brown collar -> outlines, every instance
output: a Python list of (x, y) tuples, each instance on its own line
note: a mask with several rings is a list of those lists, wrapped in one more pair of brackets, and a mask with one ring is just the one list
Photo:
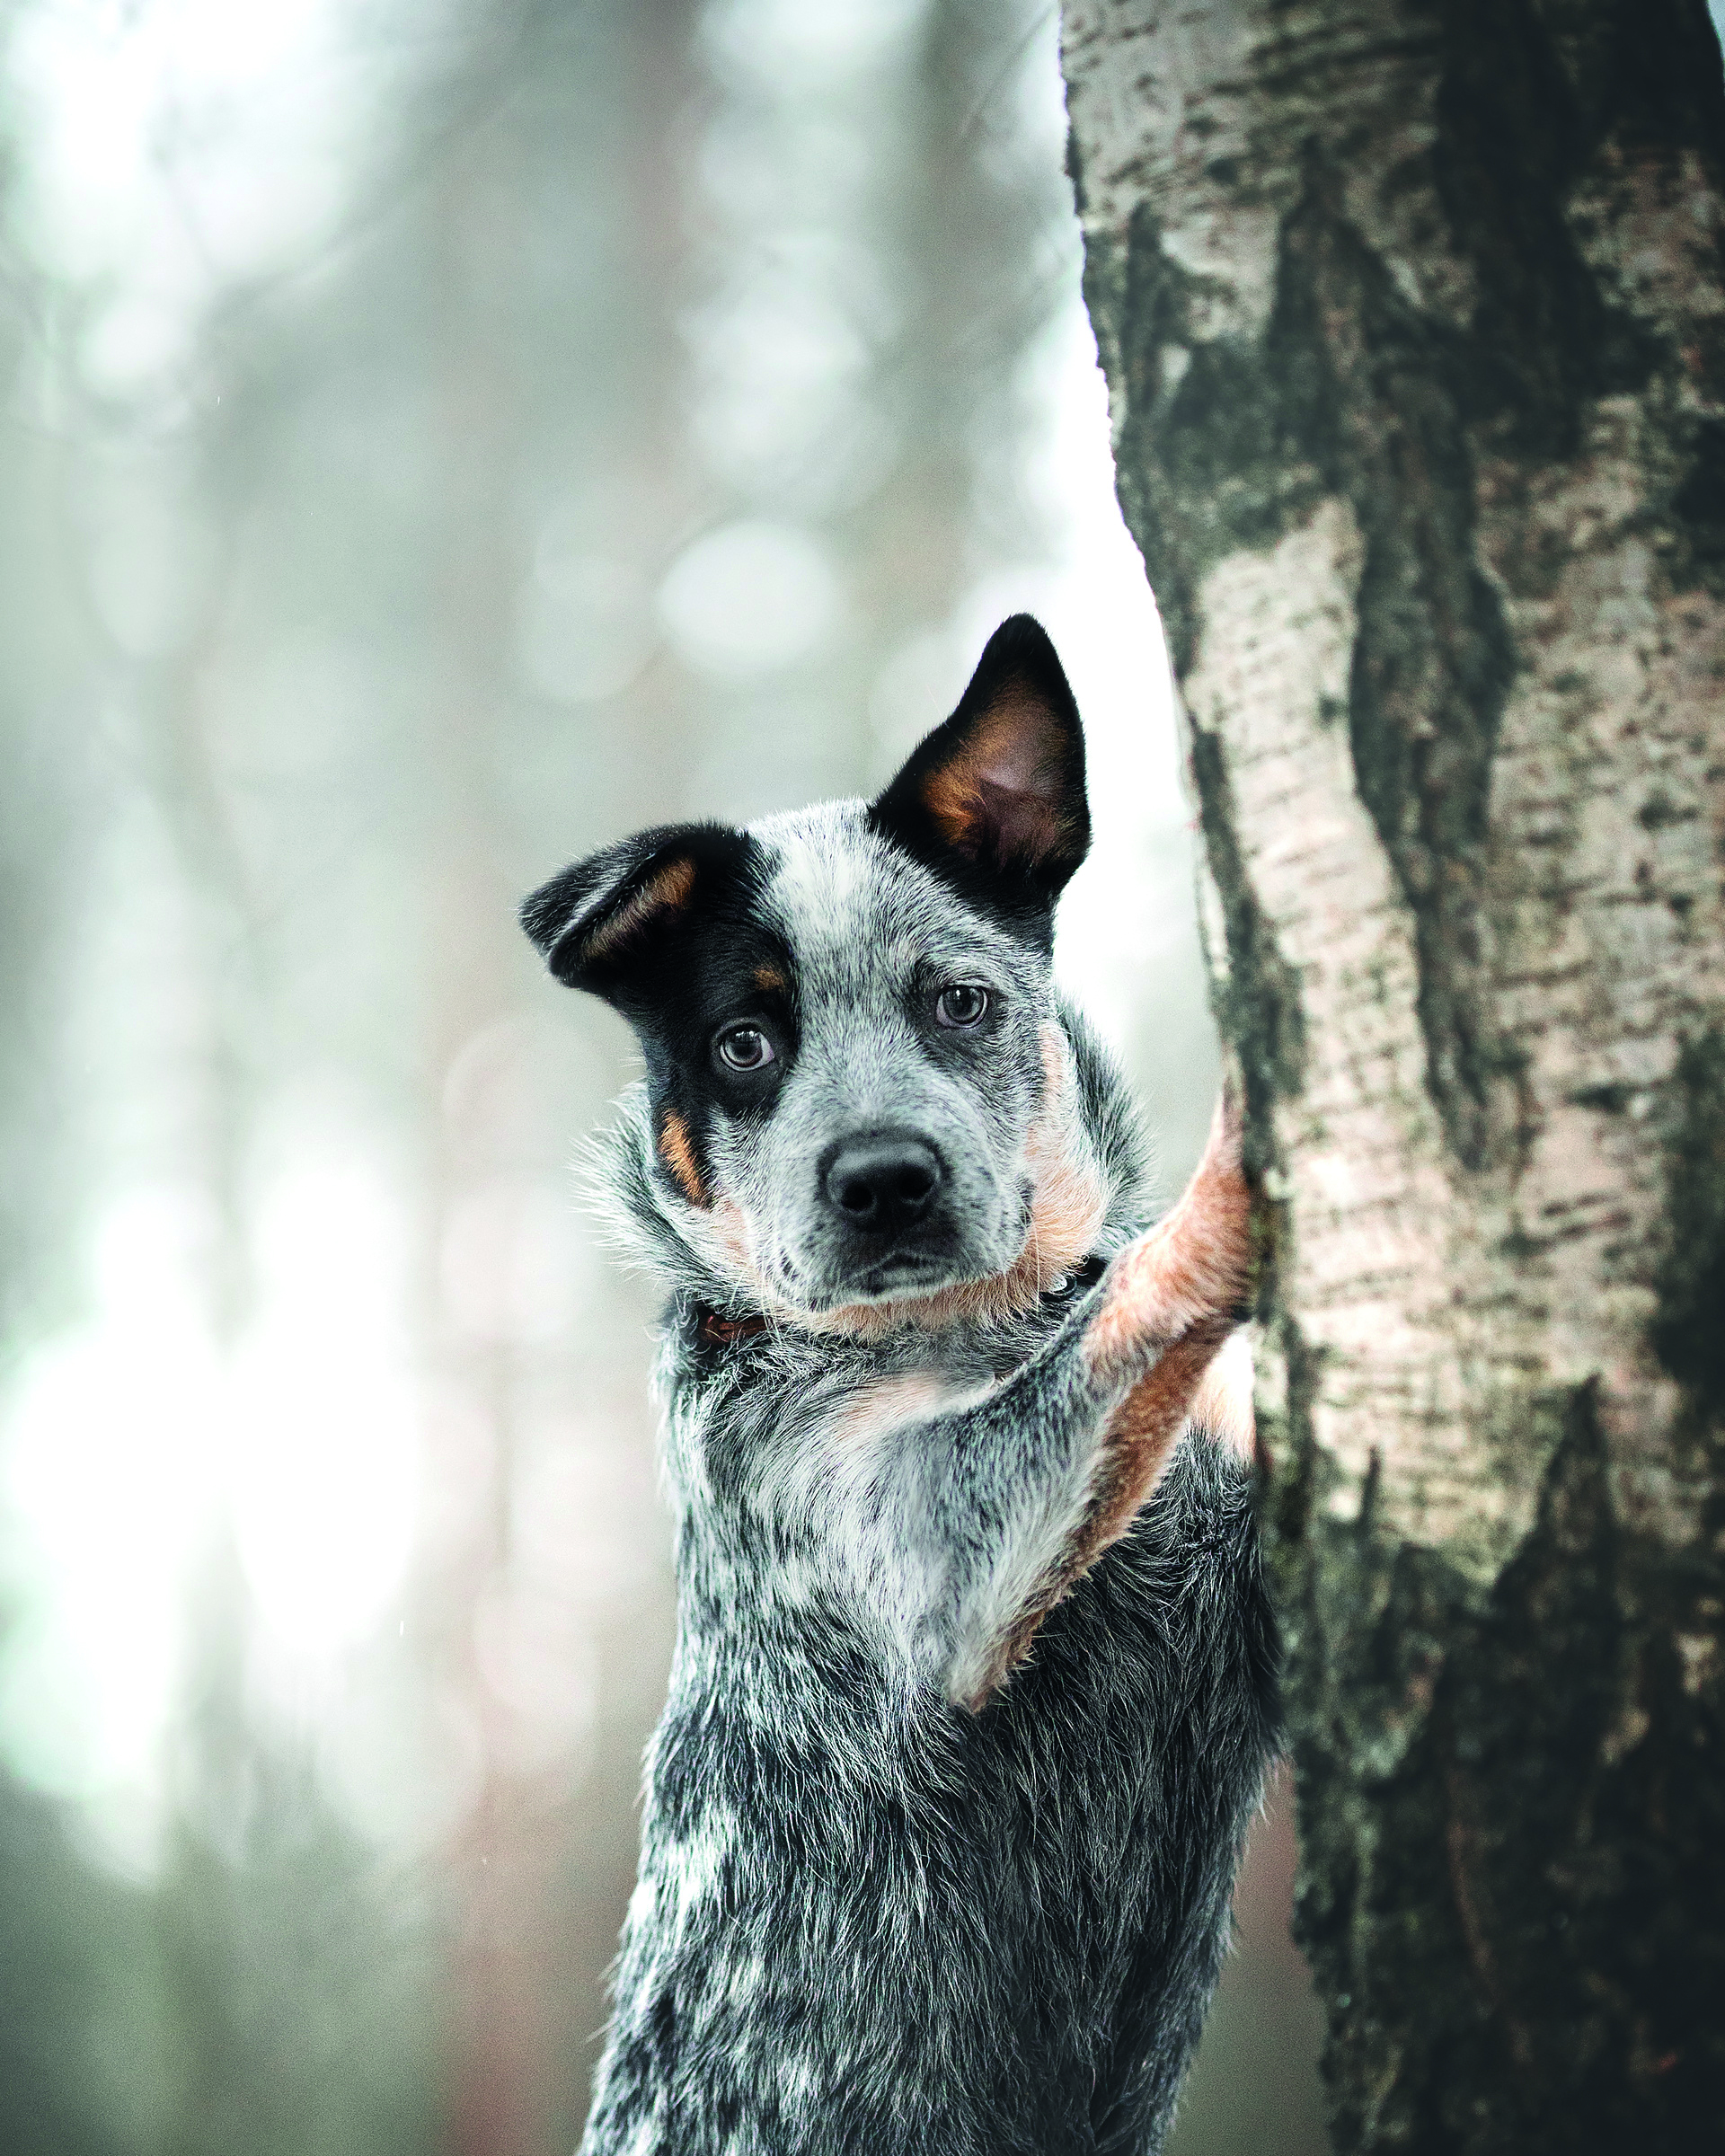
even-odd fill
[(753, 1313), (739, 1318), (726, 1318), (712, 1309), (701, 1312), (699, 1329), (702, 1339), (711, 1346), (724, 1346), (741, 1339), (753, 1338), (768, 1330), (769, 1321), (764, 1314)]

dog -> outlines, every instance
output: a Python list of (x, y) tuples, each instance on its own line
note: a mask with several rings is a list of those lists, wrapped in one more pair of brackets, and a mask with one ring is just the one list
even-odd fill
[(570, 867), (524, 902), (521, 921), (558, 980), (605, 998), (632, 1023), (646, 1065), (600, 1154), (617, 1231), (668, 1291), (656, 1376), (675, 1525), (680, 1621), (666, 1710), (650, 1747), (641, 1855), (582, 2156), (1088, 2156), (1161, 2147), (1225, 1948), (1232, 1878), (1277, 1741), (1276, 1648), (1252, 1509), (1250, 1369), (1239, 1366), (1253, 1259), (1237, 1118), (1223, 1109), (1184, 1197), (1154, 1226), (1142, 1137), (1119, 1078), (1050, 977), (1055, 904), (1091, 841), (1081, 721), (1057, 656), (1039, 623), (1021, 614), (995, 632), (960, 702), (879, 797), (775, 816), (744, 830), (699, 822), (652, 828)]

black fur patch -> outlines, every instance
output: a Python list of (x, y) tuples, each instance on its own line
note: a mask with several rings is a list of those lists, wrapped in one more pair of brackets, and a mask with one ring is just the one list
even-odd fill
[[(606, 999), (631, 1021), (642, 1047), (659, 1131), (673, 1116), (688, 1135), (697, 1168), (705, 1172), (708, 1135), (716, 1109), (736, 1117), (765, 1116), (797, 1053), (794, 960), (761, 915), (758, 903), (765, 866), (760, 843), (746, 833), (714, 823), (655, 827), (571, 866), (532, 895), (521, 907), (521, 922), (558, 979)], [(720, 1029), (739, 1022), (757, 1022), (774, 1038), (774, 1062), (760, 1074), (729, 1074), (712, 1053)], [(677, 902), (648, 910), (632, 929), (628, 914), (657, 880), (674, 878)]]

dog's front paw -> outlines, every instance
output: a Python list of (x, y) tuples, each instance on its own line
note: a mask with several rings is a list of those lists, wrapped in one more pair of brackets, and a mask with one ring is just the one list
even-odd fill
[(1188, 1339), (1213, 1349), (1246, 1314), (1252, 1272), (1251, 1196), (1242, 1166), (1240, 1115), (1237, 1103), (1225, 1094), (1216, 1109), (1205, 1153), (1178, 1204), (1159, 1224), (1117, 1255), (1103, 1276), (1096, 1311), (1086, 1330), (1084, 1356), (1094, 1378), (1106, 1384), (1129, 1381), (1140, 1374), (1178, 1342)]

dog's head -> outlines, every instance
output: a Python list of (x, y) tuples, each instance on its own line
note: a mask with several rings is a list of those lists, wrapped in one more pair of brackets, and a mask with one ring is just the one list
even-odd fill
[(558, 979), (603, 996), (632, 1021), (644, 1051), (660, 1188), (682, 1236), (727, 1282), (766, 1307), (817, 1321), (863, 1323), (908, 1304), (934, 1310), (1006, 1283), (1005, 1301), (1031, 1299), (1084, 1253), (1104, 1206), (1101, 1180), (1086, 1145), (1066, 1037), (1054, 1016), (1050, 975), (1054, 905), (1090, 843), (1081, 723), (1053, 646), (1033, 619), (1017, 616), (994, 635), (961, 701), (875, 801), (831, 804), (739, 829), (704, 823), (652, 828), (571, 867), (525, 902), (522, 921)]

